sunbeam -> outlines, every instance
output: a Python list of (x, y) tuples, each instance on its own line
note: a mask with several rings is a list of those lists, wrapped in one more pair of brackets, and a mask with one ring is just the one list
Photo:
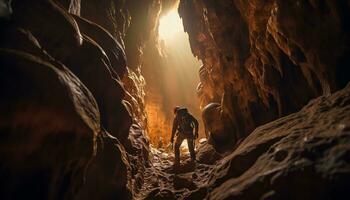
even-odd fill
[(179, 15), (176, 10), (170, 10), (165, 16), (161, 17), (160, 21), (159, 22), (159, 35), (160, 39), (166, 40), (173, 39), (179, 34), (183, 32), (185, 32), (184, 31), (181, 19)]

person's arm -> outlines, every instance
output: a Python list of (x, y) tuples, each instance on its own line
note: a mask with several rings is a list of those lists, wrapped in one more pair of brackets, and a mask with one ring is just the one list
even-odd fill
[(170, 142), (173, 143), (174, 137), (178, 126), (178, 122), (177, 117), (176, 115), (173, 121), (173, 124), (171, 138)]

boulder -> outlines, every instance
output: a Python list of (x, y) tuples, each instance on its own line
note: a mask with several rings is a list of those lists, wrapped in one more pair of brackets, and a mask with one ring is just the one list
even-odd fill
[(227, 144), (227, 139), (231, 140), (230, 139), (230, 138), (223, 122), (222, 121), (222, 116), (221, 105), (218, 103), (211, 103), (209, 104), (203, 108), (202, 113), (202, 117), (204, 125), (206, 137), (208, 139), (209, 143), (213, 143), (216, 147), (217, 146), (221, 144)]

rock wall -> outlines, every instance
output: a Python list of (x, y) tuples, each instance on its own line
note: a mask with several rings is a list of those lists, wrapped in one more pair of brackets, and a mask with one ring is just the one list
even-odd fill
[(15, 29), (10, 30), (12, 38), (8, 35), (6, 39), (10, 44), (21, 45), (22, 49), (2, 46), (0, 52), (1, 58), (0, 81), (1, 87), (0, 120), (1, 148), (0, 146), (1, 170), (0, 193), (2, 199), (22, 199), (31, 197), (37, 199), (66, 199), (73, 196), (83, 183), (86, 170), (100, 149), (97, 145), (97, 139), (101, 135), (100, 116), (97, 104), (91, 93), (82, 83), (68, 68), (46, 56), (39, 47), (38, 43), (30, 33), (22, 29)]
[(118, 198), (130, 199), (143, 181), (142, 175), (144, 168), (148, 166), (148, 141), (143, 130), (146, 122), (145, 118), (143, 98), (144, 94), (144, 80), (140, 72), (143, 43), (147, 40), (147, 34), (153, 31), (157, 15), (160, 11), (160, 1), (144, 1), (140, 6), (139, 2), (121, 1), (40, 0), (36, 1), (24, 0), (1, 1), (0, 29), (0, 65), (1, 77), (0, 122), (1, 144), (0, 152), (1, 170), (0, 193), (2, 199), (114, 199)]
[(81, 16), (95, 22), (103, 27), (114, 36), (125, 49), (127, 60), (127, 68), (125, 76), (121, 77), (127, 93), (125, 99), (130, 103), (129, 106), (133, 114), (133, 117), (136, 121), (143, 129), (148, 130), (147, 115), (145, 98), (147, 89), (149, 95), (148, 96), (153, 99), (150, 94), (153, 93), (161, 93), (159, 86), (159, 81), (155, 80), (160, 75), (159, 70), (163, 67), (162, 58), (158, 41), (158, 32), (159, 18), (161, 14), (172, 8), (176, 1), (170, 0), (154, 0), (140, 1), (134, 0), (130, 1), (120, 0), (116, 1), (114, 0), (92, 1), (87, 0), (81, 2)]
[(218, 112), (222, 117), (214, 122), (222, 129), (208, 128), (217, 130), (212, 132), (212, 137), (217, 141), (226, 141), (230, 140), (235, 144), (240, 138), (245, 137), (259, 125), (296, 111), (306, 104), (309, 100), (322, 94), (328, 94), (344, 87), (350, 78), (347, 74), (349, 74), (349, 1), (313, 0), (298, 1), (290, 0), (255, 0), (251, 1), (235, 0), (181, 0), (179, 10), (180, 15), (183, 19), (185, 30), (189, 35), (191, 47), (194, 54), (204, 62), (200, 72), (201, 81), (198, 90), (203, 108), (210, 103), (219, 103), (221, 107)]
[(349, 199), (348, 191), (350, 168), (349, 156), (350, 150), (350, 84), (343, 89), (331, 95), (325, 95), (311, 101), (298, 112), (286, 116), (257, 128), (229, 155), (217, 162), (210, 173), (210, 177), (194, 191), (184, 194), (185, 199), (214, 199), (218, 200), (227, 199), (251, 200), (258, 199), (266, 200), (271, 199)]

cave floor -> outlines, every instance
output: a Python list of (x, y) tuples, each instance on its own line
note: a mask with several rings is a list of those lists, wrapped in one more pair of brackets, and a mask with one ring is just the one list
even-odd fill
[(214, 165), (209, 165), (197, 162), (195, 163), (190, 162), (189, 152), (185, 151), (181, 151), (181, 165), (175, 169), (173, 166), (174, 154), (162, 149), (151, 148), (151, 166), (147, 168), (144, 174), (144, 182), (141, 188), (137, 193), (135, 197), (137, 199), (184, 199), (189, 196), (192, 192), (204, 187), (207, 183), (214, 168)]

